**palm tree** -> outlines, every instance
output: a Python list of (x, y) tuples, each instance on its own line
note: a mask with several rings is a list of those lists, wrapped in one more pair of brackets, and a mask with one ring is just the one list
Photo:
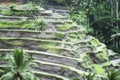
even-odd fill
[(31, 65), (35, 65), (35, 63), (33, 63), (33, 59), (32, 58), (28, 58), (23, 50), (19, 49), (15, 49), (13, 52), (13, 55), (11, 56), (9, 56), (7, 64), (9, 64), (7, 66), (3, 65), (0, 65), (0, 80), (40, 80), (36, 77), (35, 76), (29, 69), (33, 66)]

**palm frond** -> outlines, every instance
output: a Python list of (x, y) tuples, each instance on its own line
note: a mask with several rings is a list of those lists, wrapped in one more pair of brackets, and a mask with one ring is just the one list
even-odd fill
[(10, 72), (9, 72), (5, 74), (0, 78), (0, 80), (14, 80), (14, 73)]
[(20, 66), (23, 65), (24, 61), (24, 51), (23, 50), (15, 49), (13, 53), (14, 53), (13, 57), (16, 65), (17, 67), (18, 70)]
[(4, 72), (12, 71), (11, 70), (11, 68), (9, 67), (4, 66), (0, 65), (0, 70)]
[(36, 76), (35, 78), (34, 72), (33, 74), (30, 70), (29, 72), (29, 68), (33, 66), (34, 65), (35, 66), (38, 64), (34, 63), (34, 59), (32, 58), (30, 58), (26, 57), (25, 52), (23, 50), (19, 49), (15, 49), (13, 52), (13, 53), (12, 57), (10, 54), (9, 56), (9, 60), (7, 62), (8, 66), (0, 65), (0, 80), (39, 80)]

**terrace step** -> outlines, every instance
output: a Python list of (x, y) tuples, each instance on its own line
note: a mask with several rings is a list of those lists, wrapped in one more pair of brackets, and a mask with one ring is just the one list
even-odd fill
[[(78, 78), (80, 75), (80, 74), (84, 74), (82, 73), (87, 74), (87, 72), (80, 70), (81, 68), (78, 69), (74, 67), (61, 64), (54, 63), (43, 61), (36, 59), (38, 60), (33, 60), (41, 67), (37, 67), (32, 70), (38, 71), (42, 71), (54, 74), (58, 73), (56, 74), (59, 75), (63, 76), (64, 75), (66, 77), (71, 77), (75, 76), (75, 73)], [(8, 52), (13, 50), (11, 49), (0, 49), (0, 53), (2, 54), (4, 52)], [(35, 51), (25, 50), (26, 52), (37, 52), (38, 54), (38, 51)], [(45, 53), (49, 55), (51, 54), (47, 53)], [(60, 56), (58, 57), (62, 57), (64, 56)], [(34, 56), (35, 53), (32, 55)], [(73, 59), (75, 58), (70, 58)], [(52, 53), (51, 55), (53, 55)], [(54, 56), (55, 58), (55, 55)], [(67, 57), (66, 58), (67, 60)]]
[[(26, 49), (25, 51), (29, 54), (27, 55), (36, 59), (34, 60), (39, 66), (40, 67), (35, 67), (33, 72), (35, 73), (44, 80), (70, 80), (70, 78), (74, 77), (74, 76), (79, 78), (79, 80), (80, 80), (81, 74), (87, 74), (87, 71), (91, 71), (93, 70), (91, 65), (88, 64), (96, 64), (101, 65), (104, 67), (109, 66), (110, 64), (108, 61), (110, 59), (106, 58), (107, 56), (107, 52), (106, 47), (93, 37), (89, 36), (86, 35), (84, 30), (81, 27), (81, 25), (79, 26), (75, 24), (74, 24), (72, 20), (69, 20), (69, 11), (65, 9), (66, 10), (60, 8), (60, 9), (56, 7), (54, 8), (53, 6), (53, 9), (40, 11), (36, 16), (32, 17), (8, 17), (4, 16), (6, 17), (1, 16), (0, 19), (0, 20), (7, 21), (7, 20), (12, 22), (15, 23), (12, 21), (27, 20), (31, 20), (36, 19), (34, 20), (41, 19), (42, 19), (46, 21), (46, 28), (43, 30), (42, 31), (30, 30), (31, 29), (30, 27), (28, 31), (26, 28), (22, 29), (23, 28), (18, 27), (14, 29), (9, 29), (9, 27), (8, 25), (8, 29), (0, 29), (0, 54), (7, 53), (5, 52), (10, 52), (14, 49), (12, 48), (22, 48)], [(104, 63), (107, 61), (108, 63)], [(115, 61), (110, 61), (113, 62)]]
[(120, 59), (117, 59), (109, 61), (111, 62), (113, 66), (118, 66), (119, 68), (120, 64)]
[(47, 23), (51, 23), (55, 25), (59, 25), (57, 24), (61, 25), (64, 25), (65, 23), (70, 24), (72, 23), (72, 20), (46, 20)]
[(33, 20), (35, 18), (31, 17), (24, 17), (20, 16), (22, 17), (16, 16), (0, 16), (0, 20), (1, 20), (5, 21), (3, 20), (8, 21), (14, 21), (17, 22), (15, 21), (26, 20)]
[(59, 9), (54, 9), (55, 12), (60, 13), (69, 13), (69, 10), (65, 10)]
[(84, 35), (84, 32), (80, 31), (71, 31), (65, 32), (51, 31), (40, 31), (30, 30), (26, 30), (20, 29), (22, 30), (12, 29), (0, 29), (0, 35), (1, 33), (0, 37), (10, 37), (21, 38), (19, 37), (24, 38), (35, 38), (40, 39), (38, 38), (45, 39), (53, 39), (51, 40), (55, 39), (59, 39), (57, 40), (61, 39), (59, 40), (66, 39), (66, 37), (72, 37), (70, 35), (75, 33), (76, 35), (77, 32), (82, 35)]
[(57, 19), (59, 20), (50, 19), (46, 19), (45, 18), (46, 22), (51, 23), (72, 23), (72, 20), (68, 19), (63, 20)]
[(73, 67), (60, 64), (53, 63), (41, 61), (40, 60), (38, 61), (35, 60), (35, 61), (39, 66), (40, 67), (35, 67), (34, 70), (38, 71), (42, 71), (54, 74), (60, 75), (65, 77), (70, 78), (74, 76), (80, 78), (78, 77), (82, 74), (86, 74), (88, 73), (79, 69), (77, 69)]
[[(27, 50), (23, 50), (26, 52), (35, 59), (39, 61), (39, 60), (42, 61), (54, 63), (61, 64), (68, 66), (71, 66), (77, 68), (78, 69), (81, 67), (78, 67), (78, 64), (83, 63), (81, 62), (85, 62), (79, 58), (74, 58), (60, 55), (51, 53), (43, 52), (39, 51)], [(0, 54), (2, 54), (7, 53), (13, 51), (13, 49), (0, 49)]]
[(43, 16), (51, 16), (53, 12), (51, 11), (53, 10), (47, 10), (40, 12), (40, 15)]
[[(45, 49), (45, 52), (47, 48), (50, 49), (54, 48), (55, 49), (65, 50), (66, 51), (67, 49), (68, 52), (72, 50), (75, 51), (77, 51), (75, 49), (79, 50), (79, 48), (83, 48), (87, 49), (87, 45), (88, 47), (88, 49), (92, 48), (92, 46), (89, 46), (88, 43), (87, 44), (86, 43), (87, 42), (89, 42), (92, 38), (85, 41), (86, 40), (82, 41), (79, 41), (75, 43), (69, 42), (70, 43), (66, 42), (53, 40), (47, 40), (39, 39), (25, 38), (19, 38), (5, 37), (1, 37), (0, 39), (1, 39), (0, 43), (1, 41), (1, 48), (8, 48), (6, 47), (11, 46), (11, 48), (17, 47), (18, 46), (26, 49), (30, 49), (41, 50), (42, 48), (43, 52)], [(76, 44), (80, 46), (81, 44), (81, 47), (74, 46), (76, 45)], [(45, 46), (46, 44), (46, 48), (41, 47), (44, 46)], [(54, 46), (53, 48), (51, 44), (55, 45)], [(30, 42), (28, 46), (28, 40)], [(5, 47), (6, 43), (8, 46)], [(84, 45), (86, 44), (86, 46)], [(33, 46), (30, 46), (31, 45)]]
[(120, 59), (120, 54), (115, 52), (112, 50), (108, 50), (109, 55), (109, 59), (112, 61), (113, 60)]
[(67, 6), (63, 6), (53, 5), (47, 4), (45, 7), (45, 9), (50, 10), (48, 9), (52, 10), (55, 9), (59, 9), (68, 10)]
[[(87, 51), (87, 52), (92, 51), (90, 46), (89, 48), (88, 46), (88, 49), (86, 46), (82, 47), (81, 46), (82, 52), (81, 51), (77, 52), (76, 50), (71, 48), (65, 48), (60, 46), (62, 45), (57, 45), (59, 46), (58, 48), (56, 44), (56, 48), (55, 46), (45, 45), (49, 42), (45, 43), (38, 41), (34, 41), (34, 42), (31, 40), (24, 40), (16, 39), (18, 40), (11, 39), (13, 40), (8, 40), (2, 41), (1, 39), (0, 44), (0, 48), (7, 48), (5, 49), (12, 48), (10, 49), (14, 48), (18, 48), (16, 47), (21, 48), (32, 50), (36, 50), (40, 51), (49, 52), (56, 53), (57, 51), (57, 54), (69, 56), (73, 57), (77, 57), (79, 54), (84, 53), (86, 52), (86, 49), (90, 51)], [(44, 47), (45, 46), (47, 47)], [(75, 54), (76, 53), (78, 54)]]
[[(54, 12), (58, 13), (62, 15), (67, 16), (69, 12), (68, 7), (64, 6), (59, 6), (51, 5), (47, 5), (46, 8), (48, 10), (52, 10)], [(66, 14), (63, 14), (64, 13)]]
[(51, 40), (40, 39), (28, 38), (22, 38), (21, 36), (21, 38), (7, 37), (0, 37), (0, 40), (29, 40), (34, 41), (38, 42), (36, 41), (40, 42), (38, 41), (43, 42), (48, 42), (62, 44), (68, 44), (75, 45), (79, 45), (79, 43), (84, 43), (89, 42), (95, 38), (91, 37), (87, 37), (87, 39), (86, 40), (82, 39), (84, 40), (79, 40), (75, 42), (70, 42), (72, 41), (67, 42), (69, 41), (65, 41)]
[(41, 80), (69, 80), (69, 79), (59, 75), (49, 73), (40, 71), (31, 71), (34, 73), (39, 77), (40, 77)]

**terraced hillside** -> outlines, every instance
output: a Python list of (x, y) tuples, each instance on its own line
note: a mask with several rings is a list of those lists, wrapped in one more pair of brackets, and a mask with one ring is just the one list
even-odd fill
[[(85, 34), (85, 32), (82, 27), (82, 25), (77, 25), (74, 21), (70, 20), (68, 16), (66, 16), (66, 10), (65, 14), (59, 14), (64, 12), (64, 10), (59, 11), (45, 10), (43, 8), (39, 7), (35, 7), (30, 5), (8, 6), (1, 5), (0, 8), (0, 54), (7, 53), (5, 52), (10, 52), (15, 48), (21, 48), (25, 50), (31, 56), (36, 59), (35, 62), (40, 66), (30, 70), (37, 74), (36, 75), (40, 77), (41, 80), (69, 80), (75, 78), (79, 79), (77, 80), (82, 80), (82, 78), (81, 78), (83, 74), (87, 74), (90, 72), (94, 72), (99, 74), (98, 76), (104, 75), (105, 69), (112, 67), (111, 63), (114, 63), (115, 59), (117, 59), (120, 63), (119, 58), (120, 56), (118, 54), (115, 58), (111, 56), (112, 56), (116, 55), (116, 52), (115, 54), (110, 50), (108, 51), (105, 45), (98, 40), (91, 36)], [(111, 62), (110, 63), (109, 56), (109, 54), (112, 60)], [(114, 66), (119, 66), (118, 63), (115, 63)]]

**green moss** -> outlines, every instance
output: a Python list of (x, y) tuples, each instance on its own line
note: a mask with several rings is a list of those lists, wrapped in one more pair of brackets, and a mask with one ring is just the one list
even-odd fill
[(57, 53), (55, 54), (59, 53), (60, 49), (56, 48), (58, 44), (57, 43), (47, 42), (46, 43), (42, 43), (44, 44), (37, 46), (40, 48), (45, 49), (49, 52), (53, 53)]
[(109, 60), (108, 55), (107, 49), (105, 48), (102, 49), (103, 54), (101, 55), (103, 55), (103, 59), (108, 60)]
[(90, 61), (87, 61), (83, 63), (79, 66), (82, 67), (85, 69), (92, 69), (92, 65), (91, 67), (90, 63), (91, 65)]
[(33, 22), (34, 21), (20, 21), (16, 22), (4, 21), (0, 21), (0, 28), (32, 28), (32, 26), (31, 26)]
[(96, 73), (103, 74), (105, 75), (105, 71), (102, 66), (96, 65), (98, 64), (92, 64), (92, 66), (94, 69)]
[(70, 42), (75, 42), (79, 40), (75, 38), (71, 38), (70, 36), (69, 40), (70, 38)]
[(4, 42), (11, 45), (18, 46), (22, 45), (23, 43), (19, 41), (13, 41), (9, 42)]
[(76, 33), (70, 33), (70, 35), (68, 35), (72, 38), (80, 39), (78, 38), (80, 38), (80, 34)]
[(58, 43), (47, 42), (46, 43), (42, 43), (44, 44), (38, 46), (39, 48), (50, 49), (58, 45), (56, 44)]
[(31, 3), (27, 3), (29, 4), (19, 5), (13, 4), (9, 6), (7, 6), (8, 10), (3, 9), (7, 7), (6, 6), (2, 6), (3, 10), (1, 10), (0, 14), (10, 16), (22, 16), (20, 15), (25, 16), (33, 16), (34, 14), (35, 13), (39, 11), (37, 10), (42, 11), (43, 11), (43, 8), (39, 7), (41, 6), (36, 6)]
[(60, 53), (60, 49), (56, 49), (52, 48), (46, 51), (49, 51), (47, 52), (58, 54)]
[(84, 54), (83, 56), (82, 54), (83, 60), (90, 61), (90, 57), (86, 54)]
[(92, 39), (90, 42), (92, 45), (96, 47), (101, 45), (101, 43), (96, 39)]
[(53, 44), (43, 44), (38, 47), (41, 48), (45, 49), (49, 52), (59, 54), (62, 50), (63, 52), (66, 51), (70, 53), (71, 53), (71, 52), (65, 48), (59, 47), (56, 42), (56, 44), (51, 43)]
[(100, 52), (97, 54), (95, 56), (102, 61), (109, 60), (108, 55), (106, 49), (102, 49), (104, 50), (100, 50), (103, 52)]
[(111, 65), (112, 64), (108, 61), (109, 62), (106, 62), (101, 65), (102, 67), (106, 67)]
[(0, 12), (0, 14), (8, 16), (22, 16), (20, 15), (28, 16), (29, 17), (33, 15), (32, 12), (22, 11), (14, 11), (8, 10), (4, 10)]
[(62, 39), (66, 36), (63, 34), (59, 33), (55, 33), (55, 36), (58, 38)]
[(0, 21), (0, 28), (4, 28), (2, 29), (7, 28), (16, 28), (25, 29), (23, 28), (30, 29), (44, 29), (45, 27), (45, 25), (38, 23), (37, 23), (34, 21), (19, 21), (15, 22), (7, 21)]
[(66, 23), (62, 26), (57, 27), (55, 28), (59, 31), (66, 31), (72, 28), (71, 24), (68, 24)]

